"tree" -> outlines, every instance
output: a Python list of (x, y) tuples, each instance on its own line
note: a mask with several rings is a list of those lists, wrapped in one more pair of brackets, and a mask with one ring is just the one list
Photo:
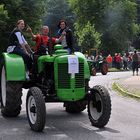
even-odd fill
[(86, 24), (88, 20), (89, 21), (91, 21), (89, 22), (95, 25), (95, 29), (99, 31), (100, 31), (101, 27), (102, 27), (105, 14), (105, 10), (109, 3), (109, 0), (85, 0), (87, 1), (83, 0), (68, 0), (70, 5), (74, 12), (76, 17), (76, 22), (82, 26)]
[[(102, 34), (102, 50), (107, 52), (109, 51), (113, 53), (118, 52), (120, 52), (127, 49), (128, 45), (128, 42), (132, 41), (134, 36), (135, 36), (134, 28), (136, 29), (134, 25), (136, 20), (136, 6), (135, 0), (87, 0), (88, 1), (80, 0), (69, 0), (69, 2), (73, 10), (76, 15), (76, 23), (79, 24), (79, 27), (83, 28), (87, 23), (88, 20), (90, 23), (95, 25), (95, 30), (100, 33)], [(81, 30), (77, 31), (80, 32), (80, 31)]]
[(89, 23), (88, 21), (86, 25), (85, 23), (85, 25), (82, 29), (78, 26), (80, 25), (76, 23), (75, 26), (76, 32), (75, 32), (78, 38), (78, 45), (81, 46), (81, 49), (84, 53), (87, 49), (88, 50), (92, 48), (96, 48), (96, 49), (101, 47), (101, 38), (100, 40), (101, 34), (96, 31), (94, 25), (91, 25), (90, 21)]
[(17, 21), (17, 20), (22, 19), (24, 19), (26, 23), (27, 23), (32, 27), (33, 31), (37, 31), (39, 30), (42, 23), (42, 18), (45, 13), (46, 9), (46, 1), (48, 0), (35, 0), (37, 1), (29, 0), (15, 0), (17, 1), (9, 0), (1, 0), (1, 2), (4, 6), (4, 9), (7, 11), (9, 18), (6, 22), (6, 27), (3, 33), (2, 32), (2, 37), (5, 41), (3, 42), (2, 46), (5, 47), (8, 45), (8, 38), (10, 33), (13, 29), (14, 28)]
[[(7, 26), (8, 14), (6, 10), (4, 10), (4, 5), (0, 5), (0, 37), (1, 43), (2, 45), (4, 41), (5, 43), (5, 38), (3, 38), (3, 33), (6, 29)], [(1, 47), (2, 47), (2, 46), (1, 45)]]
[(138, 29), (135, 23), (136, 21), (136, 3), (130, 1), (130, 0), (127, 0), (123, 1), (115, 1), (110, 4), (105, 12), (106, 14), (104, 22), (104, 27), (105, 27), (103, 36), (102, 37), (103, 49), (109, 52), (109, 53), (113, 52), (111, 53), (126, 51), (128, 48), (133, 39), (137, 33), (137, 29)]
[(44, 24), (47, 24), (50, 28), (53, 34), (56, 35), (56, 31), (58, 30), (57, 27), (58, 22), (62, 19), (66, 20), (68, 22), (68, 26), (70, 26), (70, 28), (73, 28), (74, 19), (74, 15), (71, 10), (66, 0), (48, 0), (47, 5), (48, 5), (47, 10), (47, 14), (44, 16), (43, 21), (44, 19)]

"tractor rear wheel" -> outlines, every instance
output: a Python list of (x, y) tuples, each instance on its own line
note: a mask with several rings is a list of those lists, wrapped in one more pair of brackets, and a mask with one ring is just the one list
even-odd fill
[(6, 73), (5, 68), (3, 65), (1, 72), (1, 112), (3, 116), (8, 117), (15, 117), (19, 115), (20, 114), (22, 101), (21, 99), (22, 93), (22, 83), (18, 82), (12, 82), (6, 81)]

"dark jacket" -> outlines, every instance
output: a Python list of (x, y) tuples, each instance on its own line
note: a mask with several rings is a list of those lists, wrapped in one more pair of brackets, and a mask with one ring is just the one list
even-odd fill
[(67, 29), (62, 29), (64, 30), (60, 29), (58, 31), (58, 36), (60, 37), (63, 31), (65, 30), (66, 34), (66, 39), (67, 47), (71, 49), (72, 53), (73, 51), (73, 37), (72, 30), (69, 28), (65, 28)]
[[(19, 46), (19, 42), (17, 36), (14, 34), (17, 32), (22, 32), (20, 30), (16, 28), (11, 32), (9, 39), (8, 47), (9, 46)], [(21, 34), (22, 34), (23, 33), (21, 33)]]

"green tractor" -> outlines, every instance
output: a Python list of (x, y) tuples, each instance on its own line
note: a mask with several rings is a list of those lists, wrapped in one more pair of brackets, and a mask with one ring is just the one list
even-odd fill
[(35, 64), (36, 70), (28, 80), (26, 78), (26, 69), (22, 57), (15, 54), (11, 54), (3, 53), (1, 60), (1, 82), (0, 86), (1, 92), (1, 112), (4, 117), (16, 117), (20, 114), (22, 101), (21, 99), (22, 95), (22, 88), (29, 89), (27, 94), (26, 101), (26, 109), (28, 121), (31, 129), (38, 132), (43, 130), (45, 125), (46, 119), (46, 110), (45, 103), (52, 102), (60, 102), (64, 103), (64, 107), (67, 113), (79, 113), (83, 111), (87, 108), (88, 112), (89, 119), (92, 125), (99, 128), (104, 127), (108, 123), (111, 113), (111, 101), (110, 96), (106, 88), (100, 85), (97, 85), (91, 88), (90, 88), (88, 84), (90, 79), (90, 72), (87, 60), (83, 54), (79, 52), (75, 52), (74, 54), (68, 54), (66, 50), (62, 49), (62, 45), (57, 45), (54, 47), (56, 51), (52, 54), (40, 56), (35, 60), (37, 63)]
[(106, 75), (108, 72), (108, 65), (105, 59), (101, 59), (103, 60), (96, 60), (98, 61), (91, 60), (87, 60), (89, 65), (90, 70), (90, 74), (93, 76), (97, 76), (96, 75), (97, 72), (101, 72), (103, 74), (101, 75)]

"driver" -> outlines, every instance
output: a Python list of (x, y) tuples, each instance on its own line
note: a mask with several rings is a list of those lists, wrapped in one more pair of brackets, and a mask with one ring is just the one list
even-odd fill
[[(33, 33), (31, 28), (29, 27), (28, 26), (27, 31), (31, 34), (32, 38), (32, 40), (36, 42), (36, 45), (34, 49), (35, 50), (35, 54), (42, 55), (42, 54), (46, 54), (46, 47), (47, 49), (50, 44), (48, 43), (52, 42), (53, 45), (58, 43), (62, 41), (64, 36), (65, 36), (66, 32), (63, 32), (61, 36), (58, 38), (53, 38), (55, 37), (50, 38), (48, 35), (49, 31), (49, 27), (47, 26), (42, 26), (41, 31), (41, 33), (40, 34), (36, 34), (36, 35)], [(51, 45), (50, 47), (52, 47)]]

